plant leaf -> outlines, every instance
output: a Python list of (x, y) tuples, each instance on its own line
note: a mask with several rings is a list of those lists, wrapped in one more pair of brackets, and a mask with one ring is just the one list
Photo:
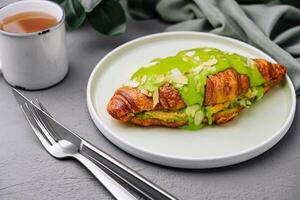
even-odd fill
[(63, 3), (65, 0), (50, 0), (59, 4)]
[(80, 1), (86, 12), (90, 12), (103, 0), (80, 0)]
[(118, 0), (104, 0), (96, 6), (90, 13), (87, 13), (87, 18), (91, 25), (99, 32), (108, 35), (117, 35), (123, 33), (126, 29), (126, 18), (124, 10)]
[(298, 8), (300, 8), (300, 1), (298, 0), (281, 0), (283, 4), (288, 4), (294, 6)]
[(68, 27), (70, 27), (72, 29), (76, 29), (80, 27), (83, 23), (86, 17), (86, 14), (84, 9), (79, 0), (66, 0), (60, 4), (64, 7), (64, 8), (66, 15), (66, 20)]
[(156, 6), (159, 0), (128, 0), (128, 9), (130, 14), (134, 19), (139, 20), (149, 19), (155, 17), (159, 16), (158, 15), (155, 9)]
[(265, 4), (270, 3), (272, 4), (275, 3), (279, 3), (279, 0), (238, 0), (236, 1), (240, 4), (263, 4), (261, 3)]
[(298, 0), (237, 0), (238, 3), (243, 4), (257, 4), (261, 3), (266, 4), (285, 4), (297, 7), (298, 8), (300, 8), (300, 1)]

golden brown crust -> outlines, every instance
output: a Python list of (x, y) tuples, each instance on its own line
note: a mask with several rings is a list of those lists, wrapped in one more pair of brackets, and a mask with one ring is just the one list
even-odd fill
[[(176, 121), (172, 122), (163, 121), (155, 118), (150, 118), (144, 119), (136, 117), (132, 117), (130, 120), (131, 123), (141, 126), (163, 126), (172, 128), (179, 127), (189, 124), (187, 120)], [(226, 123), (230, 121), (238, 115), (240, 111), (244, 108), (243, 106), (239, 106), (239, 107), (228, 109), (224, 111), (218, 112), (217, 113), (212, 115), (213, 122), (216, 124), (222, 124)], [(203, 122), (207, 124), (208, 122), (207, 117)], [(224, 107), (224, 104), (217, 104), (218, 106), (216, 107), (221, 107), (218, 105), (223, 105)]]
[(138, 89), (129, 87), (122, 87), (118, 89), (110, 100), (107, 106), (107, 110), (111, 116), (115, 118), (124, 122), (125, 122), (129, 121), (132, 117), (134, 112), (135, 113), (153, 109), (153, 105), (152, 98), (149, 97), (141, 93)]
[(127, 100), (122, 96), (117, 94), (115, 94), (110, 100), (107, 106), (107, 110), (110, 115), (114, 118), (119, 120), (125, 122), (129, 121), (132, 115), (130, 115), (128, 114), (133, 112), (132, 111), (127, 104), (128, 104)]
[(213, 105), (222, 103), (234, 100), (236, 98), (241, 95), (245, 94), (249, 88), (249, 80), (247, 76), (245, 75), (238, 74), (234, 69), (227, 69), (226, 71), (220, 72), (215, 75), (208, 76), (206, 85), (206, 89), (204, 103), (205, 106)]
[(287, 71), (287, 68), (284, 66), (280, 64), (271, 63), (263, 59), (256, 59), (254, 60), (258, 66), (258, 68), (260, 72), (266, 81), (266, 86), (273, 86), (280, 83), (281, 82), (285, 79), (285, 75)]
[[(166, 122), (162, 120), (150, 118), (146, 119), (142, 119), (135, 116), (136, 113), (153, 110), (178, 110), (186, 106), (178, 91), (171, 84), (165, 84), (159, 88), (159, 103), (153, 107), (153, 98), (143, 94), (138, 88), (122, 87), (118, 89), (110, 100), (107, 106), (107, 110), (112, 117), (124, 122), (131, 122), (131, 123), (143, 126), (154, 126), (179, 127), (187, 124), (187, 121)], [(205, 92), (204, 105), (216, 107), (217, 111), (212, 117), (215, 124), (220, 124), (225, 123), (231, 120), (238, 115), (238, 114), (243, 108), (242, 106), (232, 109), (220, 110), (221, 107), (225, 109), (224, 105), (242, 95), (246, 94), (249, 89), (250, 85), (248, 77), (246, 75), (238, 74), (235, 70), (230, 68), (215, 75), (209, 76), (207, 80)], [(269, 91), (273, 86), (283, 81), (285, 77), (286, 69), (283, 65), (269, 63), (268, 61), (261, 59), (254, 59), (260, 72), (266, 81), (265, 86), (265, 93)]]
[(166, 85), (161, 86), (159, 90), (159, 99), (160, 103), (164, 109), (171, 110), (178, 110), (185, 107), (186, 105), (184, 101), (182, 99), (178, 91), (173, 86), (169, 84), (164, 84)]
[(217, 113), (212, 116), (213, 120), (214, 123), (217, 124), (223, 124), (228, 122), (235, 118), (244, 107), (243, 106), (239, 106), (239, 107), (234, 108), (223, 111)]
[(182, 99), (179, 93), (173, 86), (167, 84), (160, 87), (159, 92), (159, 103), (154, 107), (152, 98), (142, 93), (139, 89), (135, 88), (127, 87), (122, 87), (118, 89), (110, 100), (107, 106), (107, 110), (111, 116), (115, 118), (124, 122), (131, 121), (129, 120), (133, 117), (132, 113), (138, 113), (150, 110), (156, 109), (177, 110), (185, 107), (186, 105)]
[(183, 120), (184, 121), (180, 121), (170, 122), (164, 121), (157, 119), (152, 118), (146, 119), (142, 119), (137, 117), (133, 117), (130, 122), (137, 125), (144, 126), (163, 126), (173, 128), (182, 126), (187, 124), (187, 121)]

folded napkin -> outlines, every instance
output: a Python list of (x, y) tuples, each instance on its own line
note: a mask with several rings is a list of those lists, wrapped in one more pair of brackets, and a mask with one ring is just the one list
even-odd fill
[(288, 68), (288, 73), (295, 87), (297, 94), (300, 94), (300, 10), (294, 7), (286, 5), (269, 5), (265, 4), (245, 5), (240, 6), (236, 1), (232, 0), (160, 0), (156, 6), (156, 10), (160, 16), (164, 21), (171, 22), (176, 24), (169, 27), (166, 31), (184, 30), (210, 32), (235, 38), (248, 43), (261, 49), (273, 57), (274, 59), (283, 64)]

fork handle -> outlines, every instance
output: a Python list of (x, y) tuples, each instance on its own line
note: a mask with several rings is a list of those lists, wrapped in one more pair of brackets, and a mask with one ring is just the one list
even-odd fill
[(99, 163), (99, 165), (104, 167), (141, 193), (150, 199), (157, 200), (179, 200), (155, 184), (151, 182), (136, 172), (132, 170), (119, 161), (94, 146), (83, 139), (82, 138), (83, 144), (82, 142), (80, 153), (84, 155), (87, 155), (90, 159), (95, 161), (95, 163)]
[(81, 163), (96, 177), (111, 194), (118, 200), (137, 200), (131, 193), (119, 183), (105, 172), (86, 157), (78, 153), (73, 156), (76, 159)]

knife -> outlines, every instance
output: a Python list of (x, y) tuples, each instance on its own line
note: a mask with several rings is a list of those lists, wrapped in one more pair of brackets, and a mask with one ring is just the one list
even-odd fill
[(66, 140), (78, 147), (79, 153), (86, 157), (97, 165), (107, 170), (128, 184), (136, 190), (141, 193), (145, 196), (150, 199), (157, 200), (176, 200), (178, 199), (167, 192), (138, 173), (134, 171), (121, 162), (111, 156), (105, 152), (99, 149), (90, 143), (55, 120), (44, 107), (40, 103), (40, 106), (35, 104), (31, 101), (30, 101), (16, 89), (13, 89), (13, 93), (18, 100), (32, 105), (39, 113), (44, 120), (48, 122), (56, 136), (58, 138)]

